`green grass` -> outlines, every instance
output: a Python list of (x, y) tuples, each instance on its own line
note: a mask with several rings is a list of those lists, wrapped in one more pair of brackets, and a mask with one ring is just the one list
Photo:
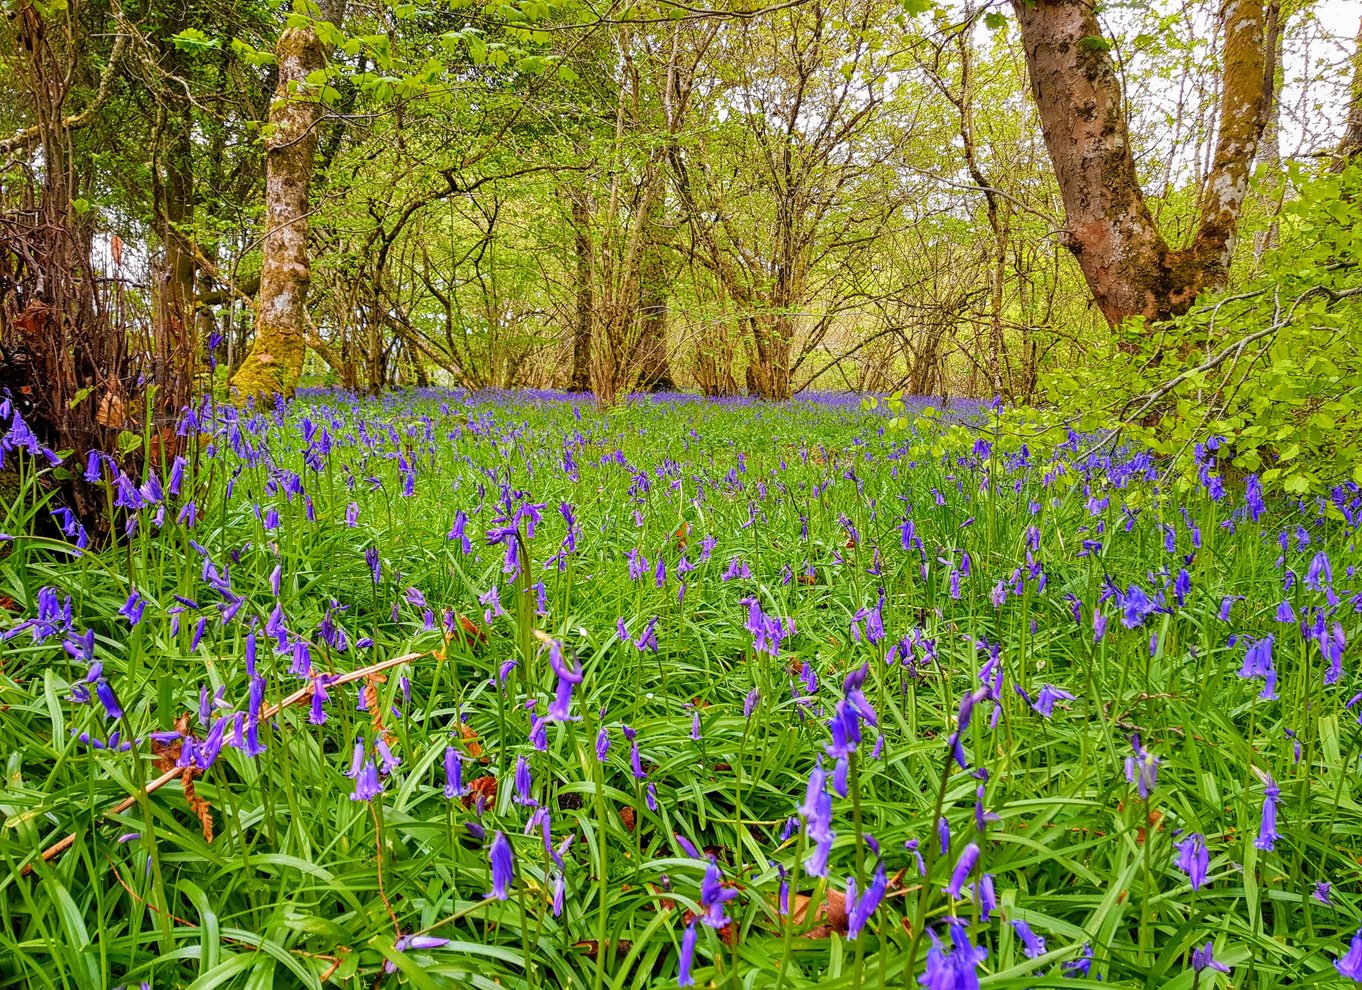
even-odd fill
[[(95, 654), (125, 713), (111, 722), (98, 701), (72, 701), (89, 665), (27, 628), (1, 645), (0, 982), (9, 987), (290, 986), (627, 987), (674, 984), (687, 911), (698, 911), (707, 859), (688, 856), (675, 834), (708, 851), (737, 890), (725, 934), (700, 925), (694, 970), (697, 986), (916, 987), (930, 948), (924, 921), (950, 944), (942, 918), (964, 918), (986, 987), (1272, 987), (1343, 983), (1333, 964), (1358, 928), (1362, 817), (1354, 790), (1362, 731), (1345, 703), (1359, 688), (1350, 646), (1339, 683), (1326, 687), (1320, 646), (1295, 623), (1276, 621), (1280, 601), (1357, 634), (1356, 533), (1335, 504), (1271, 505), (1256, 523), (1245, 516), (1242, 483), (1217, 502), (1202, 489), (1163, 491), (1127, 457), (1091, 456), (1081, 440), (1019, 456), (1009, 443), (956, 446), (932, 430), (897, 432), (853, 402), (741, 405), (648, 401), (607, 416), (547, 397), (402, 394), (364, 402), (325, 392), (238, 424), (251, 453), (233, 449), (236, 423), (192, 445), (183, 495), (118, 517), (112, 546), (76, 556), (48, 523), (50, 495), (28, 454), (6, 453), (22, 481), (0, 530), (16, 538), (0, 544), (0, 632), (37, 614), (40, 588), (71, 596), (72, 632), (95, 631)], [(355, 710), (360, 682), (332, 687), (325, 725), (310, 724), (307, 698), (260, 726), (261, 756), (227, 746), (195, 784), (214, 826), (209, 842), (177, 779), (148, 797), (140, 789), (156, 775), (148, 737), (187, 713), (198, 737), (200, 686), (223, 695), (217, 718), (247, 708), (246, 634), (255, 625), (267, 705), (307, 685), (262, 629), (276, 603), (269, 579), (277, 565), (288, 632), (311, 642), (314, 670), (338, 675), (416, 653), (375, 685), (398, 766), (375, 801), (354, 801), (347, 771), (355, 738), (374, 739), (372, 713)], [(878, 728), (864, 724), (847, 797), (835, 797), (829, 877), (810, 879), (806, 830), (780, 839), (823, 752), (845, 675), (865, 664)], [(876, 841), (890, 876), (906, 871), (854, 941), (780, 914), (781, 870), (799, 894), (867, 887)], [(513, 501), (545, 504), (526, 549), (529, 578), (509, 584), (502, 547), (485, 543), (505, 484)], [(582, 664), (570, 722), (547, 724), (544, 752), (531, 746), (529, 700), (542, 715), (555, 694), (545, 638)], [(511, 783), (523, 755), (557, 843), (570, 835), (562, 915), (550, 908), (557, 871)], [(960, 851), (975, 841), (1000, 903), (988, 921), (972, 896), (953, 902), (946, 888)], [(962, 740), (969, 770), (948, 760), (954, 717), (990, 652), (997, 643), (1003, 688), (979, 704)], [(444, 795), (444, 748), (454, 742), (464, 757), (464, 780), (493, 775), (502, 783), (483, 815)], [(1238, 674), (1249, 639), (1275, 634), (1276, 700)], [(795, 627), (775, 657), (754, 649), (745, 597)], [(1175, 866), (1177, 834), (1206, 835), (1210, 877), (1198, 892)], [(516, 875), (507, 900), (493, 899), (487, 844), (500, 829), (514, 845)], [(1157, 785), (1145, 803), (1123, 770), (1134, 732), (1160, 761)], [(1256, 848), (1266, 772), (1280, 784), (1280, 838), (1273, 852)], [(1169, 605), (1125, 629), (1120, 600), (1134, 583)], [(852, 637), (853, 618), (880, 600), (885, 640)], [(1231, 974), (1193, 973), (1190, 951), (1210, 940)], [(1073, 693), (1047, 720), (1026, 704), (1047, 683)], [(445, 609), (487, 628), (483, 645), (443, 631)], [(1027, 959), (1009, 920), (1024, 920), (1048, 943), (1045, 955)], [(304, 417), (329, 432), (331, 447), (305, 463)], [(1332, 561), (1332, 593), (1303, 581), (1320, 550)], [(580, 527), (575, 551), (546, 569), (566, 535), (564, 501)], [(344, 652), (325, 644), (320, 629), (329, 609), (349, 637)], [(912, 648), (913, 667), (884, 662), (891, 646), (918, 631)], [(118, 612), (133, 588), (148, 604), (135, 628)], [(1096, 643), (1092, 613), (1109, 582), (1121, 594), (1099, 605), (1110, 626)], [(447, 536), (459, 509), (468, 513), (469, 554)], [(496, 585), (506, 614), (485, 624), (481, 597)], [(624, 724), (636, 730), (646, 781), (633, 775)], [(450, 940), (439, 948), (393, 948), (413, 932)], [(229, 579), (230, 592), (212, 586), (194, 542)], [(90, 747), (116, 730), (136, 744), (126, 753)], [(1088, 944), (1094, 956), (1088, 978), (1064, 972)], [(1169, 585), (1185, 565), (1191, 589), (1180, 608)], [(952, 827), (950, 850), (936, 849), (937, 808)], [(925, 881), (903, 843), (916, 838), (928, 861)], [(632, 644), (655, 616), (657, 653)], [(432, 630), (406, 589), (419, 588), (436, 619)], [(629, 579), (629, 550), (650, 561), (643, 579)], [(191, 494), (199, 512), (192, 529), (175, 518)], [(71, 833), (75, 842), (47, 863), (38, 854)], [(1317, 881), (1332, 882), (1332, 907), (1311, 899)], [(807, 662), (819, 684), (807, 700), (798, 668)], [(901, 547), (905, 513), (923, 549)], [(974, 826), (977, 787), (993, 821)], [(602, 723), (611, 737), (606, 763), (595, 758)], [(364, 552), (374, 547), (382, 561), (376, 584)], [(735, 556), (752, 576), (723, 580)], [(750, 719), (742, 706), (754, 687), (762, 699)], [(1244, 596), (1221, 621), (1223, 597)], [(972, 566), (951, 594), (965, 552)]]

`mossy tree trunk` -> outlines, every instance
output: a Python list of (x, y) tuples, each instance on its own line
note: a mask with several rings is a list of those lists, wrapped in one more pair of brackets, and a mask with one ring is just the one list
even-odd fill
[[(265, 229), (254, 344), (229, 383), (237, 401), (281, 395), (288, 397), (295, 391), (306, 353), (305, 324), (310, 265), (307, 243), (310, 188), (318, 139), (322, 106), (307, 80), (310, 75), (324, 68), (326, 48), (311, 24), (284, 29), (275, 47), (279, 80), (270, 112), (266, 144)], [(338, 11), (326, 18), (338, 22)]]
[(1267, 117), (1269, 86), (1265, 84), (1264, 3), (1251, 0), (1225, 0), (1221, 10), (1223, 83), (1215, 157), (1202, 191), (1197, 232), (1189, 246), (1171, 249), (1157, 227), (1137, 179), (1120, 78), (1099, 25), (1092, 0), (1012, 0), (1021, 31), (1033, 94), (1039, 109), (1044, 138), (1055, 169), (1066, 212), (1065, 243), (1076, 258), (1097, 305), (1112, 325), (1134, 315), (1157, 321), (1187, 311), (1199, 293), (1224, 287), (1251, 167)]

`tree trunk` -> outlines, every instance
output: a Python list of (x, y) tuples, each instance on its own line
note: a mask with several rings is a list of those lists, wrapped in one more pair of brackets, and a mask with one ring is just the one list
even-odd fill
[(1264, 127), (1257, 156), (1259, 164), (1264, 167), (1258, 200), (1270, 219), (1266, 227), (1254, 233), (1254, 260), (1257, 267), (1266, 252), (1276, 247), (1279, 240), (1279, 220), (1283, 190), (1280, 144), (1280, 68), (1285, 28), (1285, 19), (1278, 2), (1268, 4), (1265, 17), (1264, 38), (1265, 65), (1264, 74), (1265, 98), (1267, 102)]
[(311, 24), (284, 29), (277, 43), (278, 83), (269, 116), (269, 136), (266, 141), (265, 232), (255, 338), (252, 348), (229, 383), (238, 401), (275, 395), (291, 396), (296, 388), (305, 357), (305, 311), (310, 274), (307, 244), (309, 198), (322, 106), (314, 94), (303, 93), (308, 75), (324, 68), (325, 48)]
[(1360, 22), (1356, 45), (1353, 55), (1351, 90), (1348, 116), (1344, 135), (1338, 150), (1338, 157), (1333, 166), (1333, 172), (1342, 171), (1349, 162), (1362, 156), (1362, 22)]
[(1134, 315), (1157, 321), (1186, 311), (1200, 292), (1224, 287), (1250, 170), (1266, 119), (1264, 27), (1264, 5), (1252, 0), (1225, 0), (1221, 10), (1224, 70), (1218, 139), (1213, 163), (1202, 192), (1198, 228), (1189, 247), (1171, 250), (1156, 226), (1137, 179), (1120, 82), (1091, 0), (1013, 0), (1045, 142), (1054, 166), (1066, 212), (1065, 244), (1074, 254), (1097, 305), (1113, 326)]
[(573, 330), (573, 359), (570, 386), (572, 391), (584, 392), (590, 390), (590, 364), (593, 303), (592, 251), (589, 228), (590, 218), (585, 193), (573, 189), (570, 194), (577, 268), (576, 303)]
[(667, 338), (669, 273), (664, 246), (661, 242), (661, 218), (663, 203), (660, 196), (655, 200), (648, 223), (647, 240), (640, 265), (640, 292), (639, 387), (644, 390), (663, 391), (676, 389), (669, 366)]
[(159, 412), (177, 413), (189, 396), (188, 380), (180, 380), (183, 373), (192, 373), (197, 353), (192, 315), (196, 266), (187, 232), (194, 220), (194, 196), (192, 132), (193, 124), (191, 108), (187, 104), (169, 114), (166, 121), (169, 137), (164, 163), (164, 182), (161, 186), (162, 201), (159, 205), (160, 237), (166, 254), (157, 303), (155, 377), (161, 387), (157, 394)]

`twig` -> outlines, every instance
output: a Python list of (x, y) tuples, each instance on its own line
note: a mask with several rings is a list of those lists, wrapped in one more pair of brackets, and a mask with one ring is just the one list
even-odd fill
[[(175, 767), (146, 784), (140, 793), (128, 796), (105, 812), (106, 817), (118, 815), (128, 810), (144, 796), (149, 796), (164, 786), (181, 777), (188, 768)], [(345, 684), (428, 655), (427, 652), (406, 654), (346, 673), (327, 680), (328, 687)], [(272, 718), (284, 709), (311, 697), (315, 689), (315, 681), (288, 695), (278, 703), (262, 707), (257, 720), (264, 721)], [(42, 861), (50, 861), (72, 846), (79, 833), (73, 832), (42, 851), (41, 856)], [(32, 871), (32, 863), (24, 867), (21, 873), (26, 874)]]

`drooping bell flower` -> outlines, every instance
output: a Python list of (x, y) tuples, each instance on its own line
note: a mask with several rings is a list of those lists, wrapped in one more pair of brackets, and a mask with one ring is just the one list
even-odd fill
[(112, 720), (123, 717), (123, 710), (112, 687), (106, 678), (100, 676), (95, 682), (96, 696), (105, 710), (107, 717)]
[[(421, 935), (402, 935), (394, 942), (394, 949), (400, 953), (412, 949), (421, 950), (441, 947), (449, 943), (450, 939)], [(385, 960), (383, 969), (384, 973), (389, 975), (396, 974), (399, 970), (397, 964), (391, 960)]]
[(380, 734), (375, 741), (375, 749), (379, 757), (382, 773), (385, 777), (391, 775), (401, 764), (401, 760), (393, 754), (384, 735)]
[(1126, 593), (1121, 599), (1122, 615), (1122, 624), (1127, 628), (1135, 628), (1143, 625), (1145, 618), (1157, 610), (1157, 606), (1152, 602), (1140, 586), (1132, 584)]
[(1254, 841), (1254, 847), (1264, 851), (1271, 851), (1275, 849), (1276, 841), (1281, 838), (1277, 828), (1277, 806), (1280, 795), (1280, 789), (1271, 775), (1267, 773), (1260, 827), (1258, 834)]
[(694, 985), (694, 979), (691, 972), (698, 932), (697, 925), (697, 920), (693, 918), (687, 925), (683, 933), (678, 969), (678, 987), (688, 987)]
[(330, 679), (327, 675), (318, 675), (313, 678), (312, 685), (311, 707), (309, 717), (309, 723), (317, 725), (321, 725), (325, 723), (327, 716), (323, 705), (330, 699), (327, 690), (327, 686)]
[[(878, 863), (871, 883), (863, 894), (858, 897), (848, 910), (848, 923), (847, 938), (854, 941), (859, 938), (860, 933), (882, 900), (887, 887), (887, 878), (883, 860)], [(849, 893), (855, 883), (854, 878), (848, 878), (848, 887)], [(851, 903), (850, 894), (847, 903)]]
[(570, 713), (570, 707), (574, 685), (582, 683), (584, 676), (583, 670), (580, 664), (569, 667), (563, 657), (562, 645), (555, 640), (549, 642), (549, 659), (551, 668), (558, 678), (553, 702), (549, 705), (546, 718), (550, 721), (562, 722), (576, 720)]
[(931, 944), (928, 949), (926, 970), (917, 980), (927, 990), (975, 990), (978, 986), (977, 967), (987, 955), (986, 950), (974, 947), (969, 941), (963, 924), (957, 922), (950, 924), (952, 938), (952, 948), (948, 953), (936, 933), (929, 930)]
[(1059, 700), (1075, 700), (1075, 695), (1049, 684), (1044, 684), (1031, 707), (1043, 717), (1048, 719), (1052, 717), (1054, 704)]
[(494, 835), (489, 852), (489, 861), (491, 869), (493, 889), (487, 896), (503, 901), (508, 900), (510, 887), (514, 880), (514, 858), (511, 846), (503, 832), (498, 830)]
[(516, 803), (529, 807), (536, 807), (537, 803), (532, 796), (532, 777), (528, 761), (522, 754), (517, 760), (514, 776), (514, 781), (516, 793), (515, 798)]
[(351, 800), (362, 801), (370, 801), (382, 794), (382, 784), (380, 780), (377, 767), (373, 759), (366, 760), (355, 778), (355, 788), (350, 796)]
[(1202, 946), (1192, 951), (1192, 966), (1195, 973), (1200, 973), (1207, 969), (1227, 974), (1230, 970), (1228, 966), (1216, 960), (1213, 954), (1213, 942), (1208, 941)]
[(1010, 923), (1023, 945), (1023, 953), (1026, 958), (1033, 959), (1045, 954), (1047, 950), (1044, 938), (1036, 934), (1025, 920), (1013, 919)]
[(1205, 884), (1209, 862), (1209, 857), (1204, 836), (1194, 832), (1185, 840), (1174, 845), (1178, 852), (1176, 859), (1177, 868), (1184, 872), (1188, 877), (1193, 890), (1198, 890)]
[(1081, 955), (1077, 958), (1064, 963), (1061, 967), (1066, 977), (1076, 977), (1089, 978), (1093, 956), (1093, 950), (1090, 943), (1085, 943)]
[(971, 842), (963, 850), (953, 870), (947, 889), (948, 895), (953, 899), (960, 899), (963, 886), (977, 863), (980, 855), (980, 849), (977, 843)]
[(1264, 678), (1264, 688), (1259, 697), (1269, 700), (1274, 699), (1277, 676), (1273, 663), (1273, 654), (1274, 634), (1269, 634), (1261, 639), (1248, 643), (1243, 664), (1237, 675), (1245, 679), (1259, 677)]
[(716, 930), (724, 928), (731, 920), (724, 913), (724, 905), (739, 895), (737, 890), (723, 886), (723, 874), (715, 861), (711, 859), (706, 869), (701, 885), (701, 905), (703, 909), (700, 919), (703, 924)]
[(655, 616), (650, 619), (634, 645), (641, 652), (647, 649), (656, 654), (659, 648), (656, 633), (656, 627), (660, 618)]
[[(460, 797), (468, 792), (462, 781), (462, 757), (454, 746), (447, 746), (444, 755), (444, 767), (446, 782), (444, 789), (444, 795), (448, 800)], [(356, 744), (361, 748), (356, 752), (362, 752), (362, 744)]]
[(128, 621), (130, 628), (137, 626), (143, 617), (145, 609), (145, 601), (139, 593), (134, 589), (130, 593), (122, 607), (118, 610), (118, 614), (125, 617)]
[(1139, 734), (1133, 734), (1130, 740), (1135, 754), (1126, 758), (1125, 768), (1127, 781), (1131, 783), (1137, 783), (1137, 789), (1142, 800), (1147, 800), (1156, 786), (1159, 759), (1142, 747)]

